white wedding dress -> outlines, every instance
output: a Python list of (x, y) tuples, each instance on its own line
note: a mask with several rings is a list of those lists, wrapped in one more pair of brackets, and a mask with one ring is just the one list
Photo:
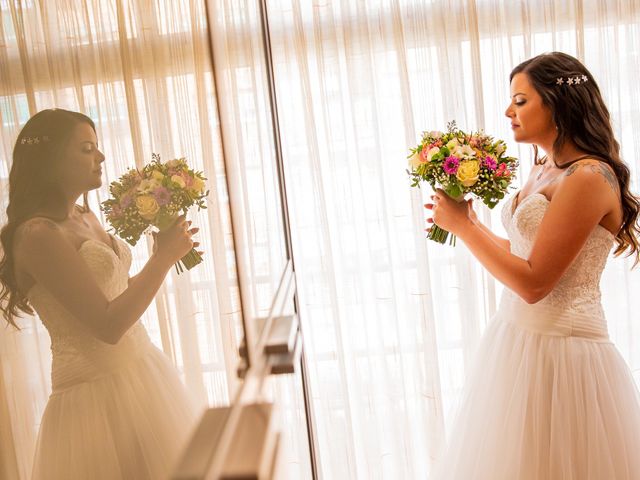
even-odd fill
[[(640, 480), (640, 397), (629, 368), (609, 338), (599, 290), (600, 278), (614, 241), (613, 235), (598, 225), (591, 234), (583, 249), (550, 294), (536, 304), (528, 304), (506, 287), (499, 308), (483, 335), (470, 372), (446, 450), (434, 469), (431, 480)], [(541, 193), (527, 196), (512, 213), (513, 197), (504, 204), (501, 218), (510, 238), (512, 253), (525, 259), (528, 255), (549, 202)]]
[[(177, 372), (165, 355), (152, 344), (143, 325), (138, 322), (113, 346), (91, 337), (50, 293), (36, 283), (27, 296), (51, 335), (52, 369), (52, 391), (41, 422), (34, 464), (33, 480), (160, 480), (168, 477), (195, 423), (198, 411), (181, 382)], [(85, 241), (78, 251), (92, 272), (101, 289), (109, 299), (115, 298), (127, 288), (131, 253), (126, 243), (114, 237), (116, 250), (96, 240)]]

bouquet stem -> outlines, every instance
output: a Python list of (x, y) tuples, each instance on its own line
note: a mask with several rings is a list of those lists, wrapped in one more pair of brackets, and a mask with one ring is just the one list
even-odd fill
[(445, 244), (448, 238), (449, 240), (449, 245), (455, 246), (456, 242), (456, 236), (438, 226), (434, 224), (429, 231), (427, 237), (428, 239), (436, 242), (441, 244)]
[(176, 271), (178, 275), (184, 272), (184, 269), (190, 270), (197, 265), (203, 261), (202, 256), (194, 249), (193, 249), (179, 260), (175, 265)]
[[(427, 238), (438, 243), (443, 244), (449, 239), (449, 246), (456, 246), (456, 236), (438, 226), (439, 225), (434, 224), (428, 232)], [(464, 194), (455, 197), (449, 196), (459, 203), (464, 201)]]
[[(182, 273), (186, 270), (190, 270), (202, 262), (203, 260), (202, 256), (193, 248), (175, 264), (175, 268), (178, 275)], [(177, 216), (171, 216), (159, 219), (156, 225), (161, 232), (169, 228), (175, 223)]]

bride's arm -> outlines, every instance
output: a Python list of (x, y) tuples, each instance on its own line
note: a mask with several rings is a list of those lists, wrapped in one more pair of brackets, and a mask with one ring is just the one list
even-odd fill
[[(469, 219), (486, 235), (496, 244), (503, 250), (510, 251), (510, 241), (497, 235), (493, 232), (479, 220), (477, 214), (470, 204), (469, 209)], [(430, 209), (432, 204), (426, 204), (425, 207)], [(431, 198), (434, 199), (433, 195)]]
[(172, 265), (189, 251), (193, 244), (191, 237), (193, 230), (187, 230), (188, 226), (184, 217), (180, 217), (174, 226), (158, 236), (158, 248), (138, 274), (129, 280), (129, 287), (121, 294), (110, 302), (105, 296), (96, 282), (90, 270), (74, 247), (66, 238), (58, 226), (52, 221), (41, 218), (29, 220), (19, 228), (16, 237), (16, 250), (13, 255), (19, 255), (21, 268), (39, 284), (49, 292), (95, 337), (107, 343), (115, 344), (130, 327), (140, 318), (151, 302)]
[(471, 207), (470, 212), (470, 219), (476, 224), (479, 229), (487, 235), (490, 239), (504, 250), (510, 251), (510, 241), (497, 235), (493, 232), (485, 225), (480, 221), (476, 213)]
[(497, 235), (482, 223), (478, 219), (475, 223), (477, 227), (497, 245), (502, 249), (510, 253), (510, 241), (504, 238)]
[[(152, 232), (152, 234), (154, 238), (152, 252), (153, 256), (157, 253), (158, 243), (157, 236), (157, 232)], [(133, 276), (134, 277), (129, 276), (128, 281), (128, 285), (131, 285), (132, 280), (138, 277), (138, 275), (142, 272), (139, 272), (139, 273)], [(200, 243), (198, 242), (194, 242), (193, 244), (193, 248), (199, 247)], [(194, 234), (198, 232), (199, 228), (198, 227), (191, 229)], [(187, 221), (188, 225), (191, 225), (192, 221)], [(201, 251), (197, 252), (201, 255), (205, 254)]]
[[(611, 212), (619, 200), (615, 185), (611, 185), (606, 179), (610, 174), (598, 171), (609, 168), (596, 161), (581, 161), (570, 167), (574, 173), (563, 177), (540, 225), (529, 258), (523, 259), (504, 251), (475, 223), (468, 217), (465, 207), (446, 197), (444, 193), (439, 194), (438, 206), (434, 210), (434, 220), (443, 228), (457, 235), (467, 246), (474, 255), (494, 277), (529, 303), (536, 303), (550, 292), (579, 253), (591, 233), (605, 215)], [(598, 168), (581, 168), (586, 165), (594, 165)]]

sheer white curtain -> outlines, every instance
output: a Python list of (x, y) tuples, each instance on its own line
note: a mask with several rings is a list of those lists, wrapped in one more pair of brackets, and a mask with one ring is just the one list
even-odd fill
[[(424, 230), (426, 192), (411, 190), (405, 170), (407, 149), (415, 143), (421, 130), (441, 129), (454, 118), (463, 129), (483, 129), (509, 142), (509, 151), (522, 159), (521, 182), (530, 171), (531, 149), (514, 144), (504, 111), (509, 100), (509, 71), (518, 63), (539, 53), (558, 49), (580, 57), (597, 78), (612, 114), (615, 129), (633, 173), (635, 189), (640, 168), (640, 95), (636, 85), (640, 69), (640, 1), (523, 1), (325, 0), (321, 1), (273, 0), (268, 2), (285, 157), (286, 176), (305, 337), (311, 372), (314, 413), (318, 432), (323, 478), (424, 478), (443, 444), (452, 411), (475, 345), (495, 307), (501, 288), (478, 265), (461, 244), (455, 248), (426, 244)], [(603, 295), (613, 337), (640, 381), (640, 323), (637, 316), (639, 276), (621, 259), (611, 261), (603, 281)], [(480, 211), (483, 218), (501, 233), (498, 209)]]
[[(424, 192), (411, 191), (405, 171), (407, 149), (424, 129), (441, 128), (453, 118), (465, 129), (481, 128), (508, 141), (510, 151), (522, 158), (521, 180), (529, 173), (530, 149), (514, 144), (502, 113), (508, 101), (508, 73), (521, 60), (545, 51), (561, 50), (581, 57), (600, 82), (637, 189), (640, 158), (640, 94), (634, 84), (640, 73), (640, 1), (565, 1), (285, 0), (268, 0), (295, 257), (323, 478), (424, 478), (442, 444), (471, 353), (496, 304), (501, 287), (486, 275), (460, 244), (456, 249), (428, 244), (424, 239)], [(2, 145), (0, 179), (6, 179), (13, 139), (31, 111), (55, 105), (87, 111), (98, 120), (100, 139), (113, 162), (106, 170), (111, 180), (124, 166), (147, 160), (153, 150), (168, 156), (182, 154), (202, 163), (211, 179), (217, 179), (208, 217), (194, 219), (210, 229), (201, 235), (210, 256), (197, 285), (183, 285), (187, 278), (173, 279), (146, 321), (164, 347), (184, 369), (188, 383), (216, 403), (227, 394), (225, 352), (231, 349), (236, 304), (229, 235), (213, 87), (207, 64), (202, 7), (195, 2), (65, 1), (38, 2), (1, 0), (3, 46), (0, 50)], [(48, 390), (47, 336), (32, 322), (26, 322), (22, 334), (1, 330), (0, 431), (2, 462), (26, 473), (28, 453), (5, 445), (30, 445)], [(639, 277), (626, 260), (612, 260), (601, 285), (612, 335), (640, 382), (640, 327), (637, 321)], [(247, 52), (247, 37), (255, 37), (255, 2), (226, 0), (215, 25), (226, 38), (225, 76), (237, 66), (237, 77), (230, 80), (246, 93), (259, 88), (237, 52)], [(302, 423), (299, 387), (293, 381), (279, 388), (280, 401), (285, 401), (287, 427), (299, 434)], [(291, 469), (306, 464), (304, 448), (286, 450)], [(501, 232), (497, 211), (480, 211), (487, 223)], [(251, 133), (236, 138), (250, 154)], [(252, 124), (239, 119), (237, 131)], [(252, 107), (234, 106), (237, 113)], [(187, 348), (197, 339), (198, 349)]]
[[(90, 195), (92, 209), (99, 215), (98, 202), (106, 198), (106, 185), (128, 169), (149, 162), (153, 151), (166, 159), (184, 155), (193, 166), (205, 172), (211, 192), (207, 209), (190, 217), (201, 229), (198, 237), (206, 253), (204, 262), (187, 275), (171, 275), (143, 319), (153, 339), (179, 366), (186, 384), (204, 404), (227, 404), (235, 386), (236, 351), (240, 310), (226, 184), (204, 2), (135, 0), (21, 0), (0, 0), (0, 136), (2, 140), (0, 155), (0, 210), (4, 216), (8, 192), (7, 180), (15, 138), (29, 116), (42, 109), (56, 107), (82, 111), (95, 120), (102, 149), (106, 154), (104, 187)], [(29, 479), (34, 445), (40, 418), (50, 390), (50, 357), (48, 336), (35, 318), (24, 318), (21, 331), (0, 327), (0, 478)], [(135, 247), (133, 273), (140, 269), (149, 254), (150, 243), (144, 240)]]

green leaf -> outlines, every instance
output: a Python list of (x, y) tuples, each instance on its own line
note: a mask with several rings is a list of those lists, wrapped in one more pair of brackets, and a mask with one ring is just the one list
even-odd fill
[(459, 197), (463, 194), (463, 190), (461, 186), (456, 183), (450, 183), (445, 190), (445, 191), (450, 197), (455, 198)]

